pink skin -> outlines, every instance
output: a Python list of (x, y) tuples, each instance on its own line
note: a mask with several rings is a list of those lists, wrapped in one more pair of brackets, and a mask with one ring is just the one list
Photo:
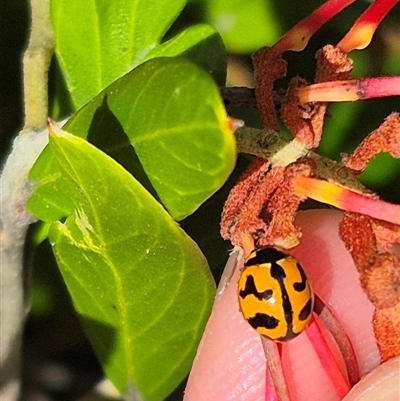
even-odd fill
[[(265, 359), (259, 336), (244, 320), (239, 311), (236, 290), (240, 265), (236, 266), (235, 259), (231, 258), (228, 264), (235, 269), (232, 277), (220, 291), (201, 343), (190, 375), (185, 394), (184, 401), (265, 401)], [(301, 261), (316, 293), (338, 318), (352, 341), (358, 361), (361, 375), (366, 374), (379, 364), (380, 360), (371, 325), (373, 308), (360, 286), (356, 269), (349, 254), (338, 236), (338, 225), (342, 215), (339, 211), (317, 210), (298, 213), (297, 224), (302, 228), (303, 236), (301, 244), (291, 252)], [(329, 401), (340, 401), (306, 335), (302, 333), (299, 337), (283, 345), (282, 361), (292, 401), (320, 400)]]

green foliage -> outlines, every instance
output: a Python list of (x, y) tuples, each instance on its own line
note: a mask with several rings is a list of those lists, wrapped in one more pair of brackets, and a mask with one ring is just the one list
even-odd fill
[(223, 47), (220, 37), (210, 26), (203, 25), (192, 27), (160, 46), (163, 37), (185, 5), (186, 0), (135, 0), (119, 0), (115, 1), (95, 0), (86, 1), (74, 0), (52, 0), (51, 7), (56, 45), (56, 52), (75, 106), (78, 109), (114, 81), (147, 59), (162, 56), (174, 56), (181, 55), (194, 58), (210, 71), (215, 73), (216, 78), (223, 84), (226, 69), (220, 57)]
[(205, 7), (208, 21), (217, 27), (222, 36), (227, 49), (231, 52), (248, 54), (254, 52), (264, 46), (271, 45), (275, 43), (283, 33), (278, 18), (281, 10), (274, 7), (270, 1), (250, 0), (245, 1), (239, 0), (205, 0)]
[[(37, 187), (29, 203), (30, 211), (47, 223), (36, 241), (41, 241), (48, 233), (60, 269), (89, 338), (107, 375), (123, 393), (133, 384), (147, 400), (162, 400), (187, 375), (210, 309), (215, 288), (207, 262), (197, 246), (175, 222), (183, 219), (182, 226), (203, 249), (213, 268), (226, 258), (225, 245), (219, 236), (218, 223), (221, 208), (232, 182), (215, 196), (232, 171), (236, 162), (235, 145), (216, 83), (224, 86), (226, 74), (225, 44), (229, 52), (248, 55), (263, 46), (273, 44), (301, 15), (305, 17), (304, 4), (294, 7), (291, 1), (259, 1), (193, 0), (189, 6), (198, 7), (195, 19), (202, 17), (217, 28), (205, 24), (189, 25), (180, 14), (186, 4), (185, 0), (90, 0), (51, 0), (58, 61), (76, 112), (65, 126), (66, 133), (55, 133), (30, 174)], [(387, 113), (385, 109), (380, 117), (361, 102), (353, 105), (344, 104), (331, 106), (332, 119), (328, 119), (320, 151), (337, 160), (343, 151), (350, 152), (371, 129), (375, 128)], [(302, 54), (284, 54), (296, 71), (289, 73), (313, 76), (315, 65), (313, 43)], [(382, 161), (377, 157), (362, 178), (378, 187), (381, 180), (372, 167)], [(355, 55), (358, 76), (367, 76), (369, 57), (359, 58)], [(38, 313), (48, 313), (48, 298), (43, 287), (37, 287), (43, 301), (37, 304)], [(398, 164), (385, 163), (385, 172), (391, 165), (392, 181), (398, 177)], [(337, 42), (324, 32), (322, 45)], [(355, 19), (359, 13), (358, 9), (343, 17), (349, 21)], [(248, 163), (247, 159), (235, 173), (235, 180)], [(344, 24), (339, 15), (334, 30)], [(59, 97), (55, 104), (62, 110), (63, 99)], [(289, 77), (276, 84), (285, 85)]]
[(29, 210), (46, 224), (37, 241), (48, 234), (59, 267), (75, 307), (80, 315), (86, 332), (106, 374), (123, 394), (133, 387), (148, 400), (163, 400), (188, 373), (210, 309), (216, 288), (206, 260), (196, 243), (174, 222), (188, 216), (224, 184), (235, 165), (236, 149), (228, 118), (215, 82), (224, 83), (226, 71), (224, 47), (215, 29), (204, 24), (189, 27), (163, 42), (164, 36), (184, 6), (185, 1), (114, 1), (97, 0), (88, 2), (52, 0), (52, 12), (56, 41), (56, 54), (74, 105), (81, 108), (68, 122), (63, 132), (54, 128), (50, 141), (31, 171), (30, 179), (37, 185), (28, 205)]
[[(393, 183), (399, 174), (400, 168), (400, 160), (392, 158), (388, 153), (383, 153), (378, 155), (370, 161), (366, 169), (360, 177), (361, 182), (365, 185), (370, 188), (376, 188), (378, 189), (386, 185)], [(397, 190), (396, 189), (392, 194), (393, 197), (396, 193), (398, 194)]]
[[(236, 156), (234, 139), (227, 125), (228, 120), (218, 90), (210, 76), (201, 69), (182, 59), (168, 59), (162, 58), (150, 60), (115, 82), (75, 115), (67, 125), (67, 129), (75, 134), (86, 137), (93, 126), (93, 118), (96, 113), (96, 121), (101, 121), (101, 128), (105, 133), (101, 139), (92, 129), (92, 136), (96, 135), (96, 143), (110, 151), (118, 147), (119, 154), (132, 144), (143, 168), (158, 196), (174, 218), (180, 220), (190, 214), (196, 209), (226, 181), (234, 166)], [(110, 135), (118, 129), (113, 118), (106, 118), (111, 114), (117, 119), (127, 137), (122, 132), (118, 140), (110, 141)], [(140, 170), (129, 164), (135, 159), (132, 157), (127, 161), (129, 170)]]
[[(31, 171), (31, 179), (37, 182), (37, 188), (29, 203), (30, 210), (43, 221), (53, 222), (48, 233), (61, 271), (76, 308), (81, 315), (88, 335), (108, 376), (121, 392), (125, 392), (129, 383), (134, 383), (147, 400), (162, 400), (182, 379), (187, 372), (199, 341), (212, 301), (214, 285), (205, 259), (197, 246), (165, 212), (161, 205), (124, 169), (112, 159), (81, 138), (60, 131), (51, 135), (50, 143)], [(48, 174), (48, 160), (52, 160), (50, 174)]]

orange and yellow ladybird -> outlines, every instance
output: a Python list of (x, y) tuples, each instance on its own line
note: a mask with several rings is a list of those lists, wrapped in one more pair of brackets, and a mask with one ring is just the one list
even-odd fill
[(284, 342), (295, 337), (305, 330), (310, 322), (313, 313), (314, 297), (311, 287), (302, 267), (296, 258), (278, 249), (271, 247), (263, 247), (252, 251), (246, 260), (238, 282), (238, 296), (240, 309), (246, 321), (261, 335), (275, 341)]

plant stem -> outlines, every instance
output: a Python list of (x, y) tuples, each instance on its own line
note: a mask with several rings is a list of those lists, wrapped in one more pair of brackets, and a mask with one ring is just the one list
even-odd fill
[(47, 75), (53, 49), (53, 34), (50, 19), (50, 0), (31, 0), (32, 22), (29, 44), (24, 55), (23, 63), (24, 69), (24, 85), (25, 121), (24, 128), (14, 141), (13, 148), (7, 160), (0, 177), (0, 340), (0, 399), (6, 401), (16, 401), (19, 397), (21, 385), (20, 381), (22, 336), (27, 308), (25, 300), (25, 276), (23, 254), (26, 234), (28, 227), (34, 220), (26, 210), (26, 203), (30, 193), (30, 186), (28, 180), (29, 171), (47, 142), (47, 129), (39, 133), (36, 130), (45, 128), (48, 113), (47, 86)]
[(23, 61), (24, 89), (25, 120), (23, 132), (35, 129), (43, 129), (46, 125), (48, 114), (48, 92), (47, 77), (54, 46), (53, 31), (50, 16), (50, 0), (31, 0), (31, 13), (32, 17), (30, 37), (28, 46), (24, 54)]

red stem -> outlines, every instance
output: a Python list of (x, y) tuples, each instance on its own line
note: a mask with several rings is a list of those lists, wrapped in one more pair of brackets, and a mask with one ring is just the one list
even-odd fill
[(300, 51), (305, 48), (311, 36), (324, 24), (333, 18), (337, 14), (357, 0), (329, 0), (307, 17), (298, 23), (283, 36), (273, 47), (276, 52), (281, 54), (282, 53), (289, 50)]
[(348, 53), (354, 49), (362, 49), (369, 45), (375, 31), (383, 19), (400, 0), (376, 0), (358, 19), (350, 30), (336, 47), (340, 48), (343, 52)]

